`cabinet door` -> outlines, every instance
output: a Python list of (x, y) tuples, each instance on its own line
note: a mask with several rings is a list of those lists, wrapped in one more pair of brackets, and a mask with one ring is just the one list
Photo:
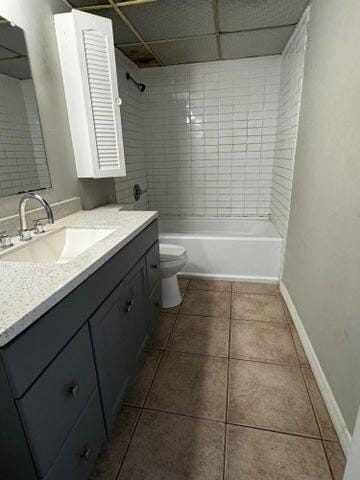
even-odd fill
[(160, 266), (159, 242), (157, 241), (149, 250), (146, 255), (147, 278), (148, 284), (149, 294), (151, 295), (154, 289), (158, 283), (161, 279)]
[(123, 281), (113, 292), (93, 316), (90, 321), (90, 326), (95, 356), (96, 365), (107, 431), (109, 432), (116, 416), (119, 410), (129, 382), (132, 369), (132, 360), (133, 352), (131, 347), (133, 336), (133, 327), (130, 323), (130, 319), (123, 313), (123, 309), (125, 294), (125, 286)]
[(112, 24), (110, 19), (73, 9), (69, 12), (55, 15), (55, 24), (68, 113), (75, 156), (78, 177), (90, 177), (97, 178), (121, 176), (126, 176), (121, 122), (119, 106), (121, 102), (118, 96), (118, 88)]
[(126, 320), (133, 328), (133, 341), (132, 345), (133, 351), (134, 366), (149, 336), (149, 304), (147, 287), (146, 268), (145, 261), (143, 258), (129, 273), (124, 280), (125, 286), (125, 300), (123, 308)]
[(153, 335), (156, 331), (161, 309), (161, 284), (159, 281), (157, 285), (154, 289), (149, 299), (150, 307), (150, 320), (151, 332)]

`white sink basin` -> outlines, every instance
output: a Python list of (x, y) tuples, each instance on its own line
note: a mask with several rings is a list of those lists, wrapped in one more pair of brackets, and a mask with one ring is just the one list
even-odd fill
[(51, 263), (64, 264), (76, 257), (113, 232), (113, 229), (68, 228), (65, 227), (46, 234), (37, 236), (9, 252), (1, 255), (0, 260), (5, 261), (43, 263)]

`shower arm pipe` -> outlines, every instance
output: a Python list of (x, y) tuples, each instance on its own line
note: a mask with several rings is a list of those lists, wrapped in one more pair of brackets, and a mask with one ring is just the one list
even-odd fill
[(126, 75), (127, 80), (128, 80), (132, 81), (139, 91), (142, 92), (145, 90), (145, 85), (135, 80), (129, 72), (127, 72)]

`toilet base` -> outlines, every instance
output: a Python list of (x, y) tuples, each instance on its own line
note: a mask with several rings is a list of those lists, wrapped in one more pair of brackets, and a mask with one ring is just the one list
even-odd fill
[(176, 275), (161, 279), (162, 303), (162, 308), (170, 308), (176, 306), (180, 304), (182, 300), (182, 298), (179, 287), (178, 280)]

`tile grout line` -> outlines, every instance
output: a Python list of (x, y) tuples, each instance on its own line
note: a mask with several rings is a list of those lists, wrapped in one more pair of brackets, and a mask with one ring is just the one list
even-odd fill
[[(319, 431), (322, 441), (329, 441), (335, 443), (339, 443), (339, 440), (329, 440), (325, 438), (321, 428), (316, 408), (310, 394), (310, 388), (307, 383), (303, 368), (301, 368), (301, 372), (304, 383), (305, 383), (305, 387), (307, 391), (310, 401), (314, 415)], [(327, 409), (325, 405), (326, 410), (327, 412)], [(321, 391), (320, 394), (321, 396)]]
[(296, 353), (299, 362), (300, 372), (301, 370), (301, 375), (310, 403), (313, 413), (317, 427), (319, 431), (320, 436), (321, 440), (323, 437), (319, 422), (317, 417), (315, 408), (313, 404), (308, 386), (306, 381), (301, 362), (300, 356), (296, 347), (296, 345), (294, 337), (292, 330), (290, 326), (290, 318), (292, 322), (292, 320), (286, 306), (284, 305), (284, 301), (282, 297), (281, 295), (282, 306), (284, 311), (284, 313), (288, 320), (290, 333), (291, 337)]
[(287, 435), (305, 439), (310, 439), (322, 442), (322, 441), (321, 437), (317, 437), (312, 435), (308, 435), (292, 432), (280, 430), (276, 430), (269, 428), (242, 423), (227, 422), (227, 425), (231, 425), (231, 426), (247, 428), (257, 430), (268, 432), (271, 432), (276, 434)]
[(153, 407), (146, 406), (141, 410), (148, 411), (149, 411), (157, 413), (163, 413), (163, 414), (179, 416), (203, 421), (211, 422), (223, 425), (225, 424), (224, 420), (220, 419), (212, 418), (201, 416), (194, 415), (187, 413), (182, 412), (178, 412), (167, 410), (160, 409)]
[[(300, 368), (310, 368), (310, 366), (308, 367), (302, 365), (302, 363), (299, 352), (298, 351), (295, 340), (295, 334), (294, 336), (292, 325), (293, 325), (293, 321), (282, 296), (283, 295), (280, 295), (283, 306), (284, 311), (288, 321), (288, 325), (290, 332), (290, 334), (295, 350), (299, 363)], [(305, 351), (304, 353), (305, 357), (306, 357)]]
[[(167, 347), (163, 349), (159, 348), (149, 347), (145, 347), (149, 350), (162, 351), (178, 353), (195, 356), (214, 358), (221, 359), (237, 360), (247, 362), (282, 366), (296, 368), (306, 368), (299, 365), (295, 365), (293, 364), (276, 362), (257, 359), (253, 359), (242, 357), (243, 358), (236, 357), (232, 357), (230, 354), (226, 355), (216, 355), (196, 352), (192, 352), (181, 350), (174, 349), (170, 347)], [(229, 329), (231, 328), (231, 324), (229, 321)]]
[[(290, 326), (289, 316), (285, 310), (284, 312), (287, 322), (280, 323), (288, 325), (291, 337), (299, 363), (297, 366), (284, 364), (275, 363), (276, 365), (288, 366), (301, 369), (301, 373), (310, 401), (315, 419), (319, 430), (320, 438), (306, 435), (275, 430), (254, 426), (228, 422), (229, 392), (230, 365), (231, 355), (230, 351), (231, 343), (231, 330), (233, 318), (232, 314), (233, 292), (231, 288), (230, 295), (230, 311), (228, 341), (228, 353), (227, 357), (220, 357), (215, 355), (211, 355), (173, 350), (169, 346), (169, 342), (177, 323), (179, 316), (192, 314), (181, 314), (181, 302), (179, 310), (175, 315), (175, 320), (171, 328), (163, 349), (147, 347), (153, 350), (161, 350), (158, 362), (144, 400), (142, 407), (129, 407), (139, 409), (140, 413), (134, 426), (123, 457), (114, 479), (118, 479), (122, 467), (125, 460), (139, 422), (143, 415), (144, 411), (150, 411), (208, 421), (220, 423), (225, 426), (224, 438), (223, 461), (223, 479), (225, 479), (227, 436), (227, 425), (239, 426), (250, 429), (267, 431), (280, 434), (293, 436), (321, 441), (323, 450), (326, 458), (328, 467), (332, 478), (334, 477), (326, 451), (324, 443), (325, 439), (323, 438), (314, 407), (305, 378), (299, 355)], [(150, 408), (145, 406), (147, 400), (159, 369), (160, 365), (166, 351), (171, 351), (196, 356), (201, 356), (219, 358), (227, 358), (227, 376), (226, 393), (225, 416), (225, 422), (221, 420), (180, 413), (172, 412)], [(235, 359), (238, 360), (258, 363), (273, 364), (275, 362), (269, 362), (247, 359)], [(190, 281), (184, 291), (183, 300), (189, 289)], [(262, 323), (278, 324), (279, 322), (264, 322)], [(198, 315), (205, 318), (209, 315)], [(212, 318), (224, 318), (222, 317), (209, 317)], [(257, 321), (255, 320), (243, 320), (246, 321)], [(283, 302), (281, 307), (284, 309)], [(209, 291), (217, 291), (215, 290), (206, 290)]]
[[(140, 410), (155, 412), (156, 413), (162, 413), (167, 415), (171, 415), (184, 417), (204, 421), (237, 427), (241, 427), (256, 430), (267, 432), (271, 432), (276, 434), (287, 435), (300, 438), (307, 439), (315, 440), (321, 442), (325, 441), (320, 437), (312, 435), (307, 435), (299, 433), (281, 430), (277, 430), (256, 425), (252, 425), (244, 423), (226, 422), (222, 420), (218, 419), (193, 415), (181, 412), (167, 411), (168, 410), (157, 409), (153, 407), (144, 407)], [(139, 407), (130, 407), (135, 408), (139, 409)], [(336, 441), (331, 443), (337, 443)]]
[(232, 288), (228, 290), (221, 290), (213, 288), (207, 288), (209, 289), (203, 288), (188, 288), (189, 291), (200, 291), (209, 292), (228, 293), (232, 293), (238, 295), (251, 295), (258, 296), (275, 297), (279, 297), (281, 292), (272, 294), (266, 293), (242, 292), (234, 291)]
[[(289, 325), (288, 321), (276, 321), (278, 322), (272, 321), (268, 321), (251, 319), (235, 318), (232, 320), (237, 320), (262, 323), (272, 324)], [(223, 316), (217, 317), (211, 315), (207, 315), (196, 313), (197, 314), (191, 313), (186, 313), (180, 311), (174, 315), (187, 316), (197, 316), (206, 318), (221, 319), (227, 319)], [(162, 313), (173, 314), (175, 313), (165, 311)], [(219, 293), (231, 293), (229, 292), (216, 292)]]
[(227, 424), (228, 418), (229, 398), (230, 366), (231, 344), (232, 317), (233, 307), (233, 292), (232, 285), (231, 283), (230, 300), (230, 316), (228, 338), (228, 349), (227, 372), (226, 396), (225, 410), (225, 414), (224, 437), (224, 442), (223, 465), (223, 480), (225, 480), (226, 471), (227, 443)]
[[(160, 366), (161, 361), (167, 345), (176, 323), (179, 311), (175, 315), (175, 320), (173, 325), (169, 333), (167, 340), (166, 340), (164, 349), (153, 349), (156, 350), (160, 350), (161, 352), (160, 356), (151, 381), (146, 395), (144, 400), (142, 406), (138, 407), (139, 406), (126, 405), (130, 408), (137, 408), (140, 412), (132, 430), (129, 440), (126, 447), (125, 452), (114, 477), (114, 480), (117, 480), (120, 474), (122, 467), (124, 463), (131, 444), (139, 423), (145, 409), (144, 407), (155, 379), (157, 373)], [(185, 291), (186, 293), (187, 288), (186, 286)]]
[[(287, 324), (290, 331), (291, 338), (299, 362), (298, 366), (274, 363), (277, 365), (288, 366), (301, 369), (301, 373), (310, 401), (315, 419), (319, 430), (320, 438), (301, 434), (286, 432), (248, 425), (232, 423), (228, 421), (229, 387), (230, 362), (231, 358), (230, 348), (231, 344), (231, 330), (233, 318), (232, 317), (232, 312), (233, 292), (231, 288), (230, 295), (230, 313), (228, 339), (228, 353), (227, 357), (222, 357), (198, 353), (177, 351), (169, 349), (169, 342), (177, 323), (179, 316), (192, 314), (181, 314), (181, 303), (179, 310), (175, 315), (175, 320), (167, 338), (163, 349), (146, 347), (153, 350), (161, 350), (161, 354), (146, 395), (142, 407), (129, 407), (139, 409), (140, 413), (132, 431), (126, 450), (115, 477), (117, 480), (133, 439), (134, 435), (144, 411), (152, 411), (170, 415), (181, 416), (201, 420), (224, 424), (225, 428), (224, 438), (223, 461), (223, 479), (225, 479), (227, 436), (227, 425), (241, 426), (241, 427), (272, 432), (280, 434), (293, 436), (321, 441), (323, 450), (326, 458), (328, 467), (332, 478), (335, 479), (330, 464), (324, 443), (325, 439), (323, 437), (306, 382), (298, 351), (296, 347), (287, 312), (284, 311), (287, 321), (286, 323), (281, 322), (283, 324)], [(225, 416), (225, 421), (198, 416), (160, 410), (153, 408), (145, 407), (146, 402), (160, 366), (161, 362), (166, 351), (172, 351), (185, 354), (218, 358), (227, 358), (227, 378), (226, 393)], [(269, 362), (247, 359), (235, 359), (239, 360), (259, 363), (274, 364), (273, 362)], [(190, 281), (185, 289), (183, 299), (189, 290)], [(262, 323), (279, 324), (280, 322), (264, 322)], [(205, 318), (209, 315), (198, 315)], [(221, 317), (209, 317), (212, 318), (223, 318)], [(217, 291), (215, 290), (206, 290), (209, 291)], [(282, 303), (283, 311), (284, 307)]]
[(178, 314), (175, 314), (175, 320), (168, 337), (164, 349), (153, 349), (161, 352), (149, 386), (145, 397), (142, 403), (142, 406), (134, 406), (130, 404), (125, 405), (131, 408), (139, 408), (140, 412), (129, 439), (125, 452), (121, 461), (114, 480), (118, 479), (121, 469), (125, 461), (126, 457), (134, 436), (136, 430), (145, 409), (145, 405), (159, 368), (168, 342), (175, 326)]
[(322, 443), (322, 447), (325, 455), (330, 472), (331, 476), (333, 480), (336, 480), (335, 475), (331, 466), (330, 459), (327, 451), (325, 447), (324, 440), (323, 438), (321, 442)]
[(296, 347), (296, 345), (293, 332), (291, 327), (292, 319), (282, 296), (281, 294), (281, 298), (283, 309), (288, 320), (290, 333), (292, 340), (298, 359), (302, 377), (309, 398), (313, 413), (319, 432), (322, 446), (330, 473), (333, 480), (336, 480), (332, 470), (330, 462), (324, 443), (323, 433), (322, 432), (314, 404), (311, 397), (309, 388), (306, 381), (305, 375), (303, 370), (308, 367), (303, 367), (301, 362), (300, 355)]
[(152, 379), (148, 388), (147, 393), (143, 401), (141, 406), (134, 407), (128, 404), (126, 404), (126, 406), (140, 409), (140, 415), (139, 415), (128, 443), (125, 453), (121, 462), (115, 478), (115, 480), (117, 480), (120, 473), (122, 467), (124, 463), (129, 449), (133, 439), (134, 435), (144, 411), (144, 407), (154, 381), (156, 375), (160, 365), (163, 355), (163, 350), (160, 355), (158, 360), (157, 365), (153, 374)]
[[(120, 463), (119, 464), (118, 468), (114, 477), (114, 480), (118, 480), (120, 472), (124, 463), (131, 444), (136, 430), (137, 430), (138, 425), (143, 412), (142, 408), (137, 407), (137, 409), (141, 411), (140, 412), (136, 421), (133, 428), (128, 441), (127, 444), (123, 457)], [(133, 408), (135, 407), (130, 407)]]

